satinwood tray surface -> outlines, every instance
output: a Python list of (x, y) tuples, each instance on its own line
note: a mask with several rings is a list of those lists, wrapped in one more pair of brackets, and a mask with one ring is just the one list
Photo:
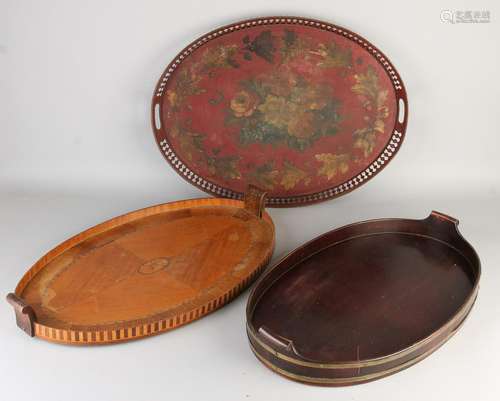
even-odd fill
[(434, 211), (426, 220), (389, 219), (376, 220), (350, 225), (325, 234), (295, 250), (262, 276), (249, 298), (247, 309), (247, 330), (252, 350), (265, 365), (288, 378), (307, 383), (323, 385), (343, 385), (361, 383), (385, 376), (410, 366), (428, 355), (446, 341), (459, 327), (469, 312), (476, 298), (480, 273), (480, 262), (474, 250), (459, 234), (456, 220)]
[(268, 191), (267, 205), (272, 206), (295, 206), (325, 200), (348, 192), (367, 181), (384, 167), (399, 149), (405, 133), (407, 118), (407, 100), (402, 80), (386, 56), (368, 41), (353, 32), (325, 22), (295, 17), (272, 17), (245, 21), (226, 26), (204, 35), (182, 50), (168, 66), (159, 80), (152, 100), (152, 122), (156, 140), (163, 155), (181, 176), (198, 187), (217, 196), (240, 199), (249, 182)]
[(274, 226), (266, 212), (261, 218), (262, 195), (257, 192), (251, 195), (251, 190), (245, 202), (226, 199), (199, 199), (164, 204), (140, 210), (115, 218), (81, 233), (58, 246), (43, 257), (27, 272), (18, 285), (14, 294), (9, 294), (8, 299), (14, 307), (19, 326), (30, 334), (51, 341), (74, 344), (107, 343), (128, 340), (162, 332), (190, 322), (220, 307), (231, 300), (254, 279), (270, 258), (274, 247)]

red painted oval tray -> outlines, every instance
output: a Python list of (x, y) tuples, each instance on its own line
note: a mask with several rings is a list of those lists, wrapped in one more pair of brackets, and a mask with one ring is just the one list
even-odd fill
[(156, 87), (152, 103), (152, 122), (156, 140), (163, 155), (181, 176), (203, 190), (217, 196), (240, 199), (248, 183), (256, 185), (268, 191), (267, 206), (295, 206), (321, 201), (341, 195), (354, 189), (378, 173), (393, 157), (401, 145), (407, 124), (407, 97), (401, 78), (386, 56), (368, 41), (353, 32), (325, 22), (301, 18), (273, 17), (245, 21), (226, 26), (202, 36), (180, 52), (163, 73)]

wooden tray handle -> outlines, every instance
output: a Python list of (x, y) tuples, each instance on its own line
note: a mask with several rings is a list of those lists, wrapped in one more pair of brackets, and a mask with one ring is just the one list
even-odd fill
[(256, 186), (249, 184), (246, 192), (244, 196), (244, 206), (246, 210), (252, 213), (261, 218), (264, 208), (265, 204), (265, 200), (267, 193)]
[(288, 352), (288, 353), (304, 359), (300, 353), (297, 350), (292, 340), (279, 335), (273, 333), (270, 329), (265, 326), (261, 326), (258, 330), (258, 334), (269, 341), (283, 348), (283, 350)]
[(9, 303), (13, 306), (16, 318), (17, 325), (30, 336), (35, 337), (34, 324), (36, 320), (36, 315), (32, 307), (30, 306), (23, 300), (13, 293), (9, 293), (6, 298)]
[(458, 219), (437, 211), (432, 211), (429, 217), (436, 220), (440, 222), (446, 222), (450, 223), (455, 226), (459, 223)]

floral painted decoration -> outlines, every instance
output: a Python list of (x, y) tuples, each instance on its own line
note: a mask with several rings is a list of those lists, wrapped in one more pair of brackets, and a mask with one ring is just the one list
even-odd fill
[(297, 196), (319, 192), (336, 186), (357, 175), (375, 160), (390, 140), (396, 121), (397, 104), (394, 87), (386, 71), (374, 57), (362, 47), (344, 37), (322, 29), (285, 23), (247, 28), (210, 40), (185, 59), (169, 78), (162, 97), (161, 120), (166, 139), (177, 156), (191, 171), (213, 183), (236, 192), (243, 192), (249, 182), (266, 189), (271, 196)]

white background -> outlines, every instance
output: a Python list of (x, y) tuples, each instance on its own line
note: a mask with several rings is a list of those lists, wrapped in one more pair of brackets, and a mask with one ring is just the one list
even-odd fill
[[(344, 197), (314, 206), (270, 211), (278, 229), (275, 259), (307, 240), (330, 229), (367, 218), (390, 217), (422, 218), (434, 209), (460, 218), (462, 234), (476, 247), (484, 265), (479, 299), (462, 330), (437, 352), (415, 366), (390, 377), (368, 384), (343, 388), (318, 388), (290, 382), (268, 371), (251, 355), (244, 329), (244, 309), (248, 293), (209, 317), (164, 335), (120, 345), (93, 347), (61, 346), (30, 338), (15, 326), (13, 313), (7, 302), (0, 302), (0, 398), (4, 400), (135, 400), (139, 399), (238, 400), (500, 400), (498, 372), (500, 330), (499, 311), (500, 294), (499, 219), (499, 180), (500, 8), (497, 1), (434, 1), (429, 3), (392, 1), (235, 1), (52, 1), (0, 0), (0, 294), (12, 291), (25, 270), (44, 253), (73, 234), (116, 215), (157, 203), (205, 195), (182, 180), (166, 163), (155, 145), (149, 121), (149, 107), (154, 85), (170, 59), (191, 40), (216, 27), (250, 17), (269, 15), (299, 15), (327, 20), (357, 32), (382, 49), (398, 68), (408, 91), (410, 111), (406, 142), (390, 166), (366, 185)], [(443, 10), (490, 10), (490, 24), (447, 24), (439, 19)]]

